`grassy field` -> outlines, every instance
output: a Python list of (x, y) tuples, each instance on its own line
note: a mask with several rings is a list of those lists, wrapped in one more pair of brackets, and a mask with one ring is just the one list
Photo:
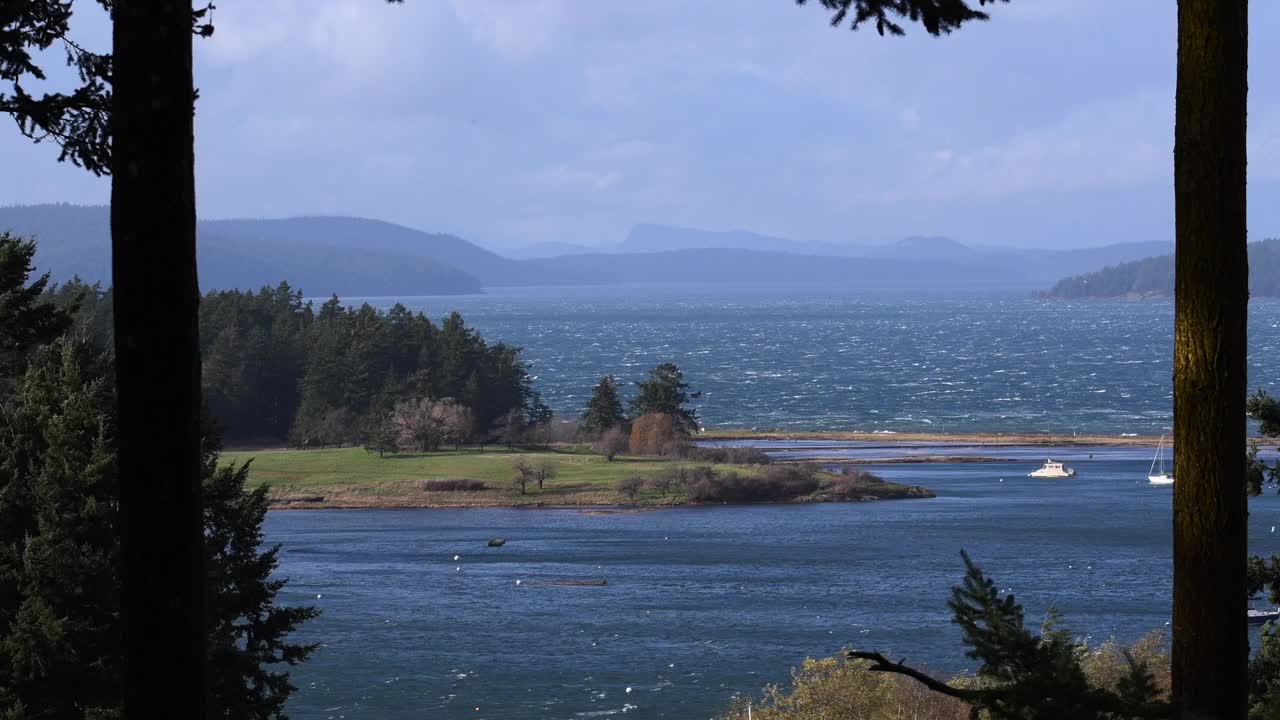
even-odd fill
[[(399, 454), (382, 457), (359, 448), (312, 450), (279, 450), (223, 453), (223, 462), (241, 462), (251, 459), (250, 476), (253, 483), (270, 483), (273, 501), (279, 507), (423, 507), (553, 505), (606, 505), (624, 502), (613, 488), (618, 479), (636, 474), (650, 477), (671, 461), (665, 459), (617, 457), (611, 463), (600, 456), (574, 450), (516, 451), (490, 447), (483, 452), (473, 448), (417, 454)], [(557, 477), (547, 482), (543, 491), (531, 484), (523, 496), (512, 486), (513, 462), (520, 458), (536, 463), (547, 460), (555, 464)], [(439, 492), (424, 489), (423, 480), (473, 479), (486, 481), (490, 489), (473, 492)], [(644, 493), (636, 503), (656, 504), (665, 501), (656, 493)]]
[[(273, 450), (224, 452), (223, 463), (240, 463), (251, 460), (250, 477), (254, 484), (268, 483), (275, 508), (386, 508), (523, 506), (670, 505), (684, 501), (678, 489), (665, 496), (647, 488), (634, 500), (627, 500), (614, 489), (621, 478), (636, 475), (651, 477), (673, 461), (665, 458), (616, 457), (612, 462), (584, 450), (558, 449), (529, 452), (490, 447), (483, 452), (473, 448), (417, 454), (399, 454), (382, 457), (359, 448), (312, 450)], [(523, 496), (512, 484), (514, 460), (522, 458), (534, 463), (553, 462), (557, 475), (540, 490), (532, 483)], [(475, 491), (442, 491), (429, 488), (429, 480), (471, 479), (485, 481), (487, 488)], [(717, 465), (717, 470), (733, 470), (748, 476), (760, 472), (759, 466)], [(885, 497), (895, 494), (902, 486), (884, 485)]]

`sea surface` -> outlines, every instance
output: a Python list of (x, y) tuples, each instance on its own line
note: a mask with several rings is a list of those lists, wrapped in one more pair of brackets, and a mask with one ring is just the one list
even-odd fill
[[(1064, 448), (1054, 453), (1080, 470), (1073, 480), (1035, 480), (1024, 477), (1042, 461), (1039, 450), (942, 444), (881, 447), (835, 443), (773, 443), (770, 450), (796, 457), (928, 455), (1000, 457), (1002, 462), (871, 466), (887, 479), (927, 486), (938, 498), (855, 504), (684, 508), (632, 514), (595, 514), (566, 510), (298, 511), (270, 513), (267, 540), (283, 544), (280, 575), (290, 579), (283, 600), (316, 605), (324, 612), (299, 635), (322, 646), (292, 677), (300, 689), (288, 706), (294, 719), (713, 717), (736, 694), (758, 694), (766, 683), (786, 683), (792, 666), (851, 646), (887, 651), (945, 674), (973, 669), (945, 607), (950, 587), (963, 577), (962, 548), (1025, 605), (1034, 626), (1052, 605), (1064, 613), (1068, 626), (1095, 645), (1112, 636), (1126, 642), (1168, 626), (1171, 582), (1170, 489), (1148, 486), (1151, 448)], [(777, 429), (1158, 434), (1171, 425), (1172, 305), (1168, 302), (1045, 302), (1017, 294), (914, 297), (819, 289), (649, 288), (510, 289), (482, 296), (367, 299), (385, 308), (397, 301), (437, 318), (455, 309), (488, 338), (522, 346), (544, 399), (564, 414), (577, 414), (596, 379), (607, 372), (631, 382), (656, 363), (675, 361), (702, 396), (697, 407), (706, 426)], [(1280, 303), (1254, 302), (1250, 322), (1250, 383), (1275, 392), (1280, 381)], [(1280, 495), (1252, 499), (1250, 542), (1255, 553), (1280, 552)], [(531, 580), (608, 580), (600, 587), (534, 586)], [(509, 540), (502, 548), (485, 547), (492, 536)]]
[[(663, 362), (677, 362), (694, 389), (704, 391), (697, 408), (706, 427), (886, 431), (1161, 433), (1171, 425), (1173, 308), (1171, 301), (1040, 301), (1021, 293), (923, 296), (816, 288), (741, 288), (715, 286), (693, 289), (687, 287), (498, 289), (481, 296), (348, 299), (387, 308), (397, 301), (437, 319), (456, 309), (487, 338), (522, 346), (544, 399), (559, 413), (578, 415), (598, 377), (610, 373), (628, 382), (641, 379), (648, 368)], [(1280, 302), (1254, 300), (1250, 320), (1250, 383), (1274, 391), (1280, 383)]]
[[(323, 645), (311, 661), (293, 671), (299, 691), (289, 705), (291, 717), (394, 720), (415, 718), (711, 718), (737, 694), (757, 694), (766, 683), (786, 683), (793, 665), (849, 647), (887, 651), (943, 674), (973, 669), (946, 608), (949, 588), (962, 578), (961, 548), (1026, 606), (1029, 625), (1038, 626), (1050, 605), (1063, 612), (1067, 626), (1094, 645), (1112, 636), (1124, 642), (1168, 626), (1171, 588), (1171, 490), (1146, 483), (1151, 448), (1077, 448), (1055, 453), (1080, 471), (1072, 480), (1035, 480), (1024, 476), (1041, 462), (1040, 450), (984, 448), (980, 454), (1005, 462), (871, 466), (887, 479), (924, 485), (938, 498), (851, 504), (697, 507), (628, 514), (593, 514), (570, 510), (290, 511), (269, 514), (267, 540), (283, 544), (281, 574), (291, 579), (282, 599), (316, 606), (324, 611), (300, 636)], [(1250, 501), (1250, 546), (1255, 553), (1280, 553), (1280, 497), (1273, 492)], [(885, 449), (827, 445), (821, 454), (884, 457)], [(607, 579), (603, 587), (532, 587), (530, 581)], [(964, 454), (961, 447), (905, 448), (900, 454)], [(508, 539), (502, 548), (485, 547), (493, 536)]]

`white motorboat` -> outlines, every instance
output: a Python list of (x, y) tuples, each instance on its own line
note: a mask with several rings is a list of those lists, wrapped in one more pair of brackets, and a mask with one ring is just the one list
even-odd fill
[(1270, 610), (1249, 608), (1247, 612), (1247, 619), (1250, 624), (1259, 624), (1277, 620), (1280, 616), (1280, 609)]
[[(1163, 456), (1164, 438), (1165, 437), (1162, 433), (1159, 444), (1148, 475), (1149, 482), (1153, 485), (1158, 485), (1165, 486), (1174, 484), (1174, 479), (1172, 473), (1166, 473)], [(1156, 472), (1157, 461), (1159, 464), (1159, 472)]]
[(1065, 478), (1074, 476), (1077, 472), (1072, 468), (1067, 467), (1061, 462), (1048, 458), (1042, 467), (1028, 474), (1028, 477), (1039, 478)]

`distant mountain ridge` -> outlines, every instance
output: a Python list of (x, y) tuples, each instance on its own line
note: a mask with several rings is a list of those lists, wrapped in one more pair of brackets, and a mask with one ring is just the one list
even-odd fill
[[(201, 220), (198, 225), (200, 283), (203, 289), (253, 289), (285, 280), (312, 297), (335, 293), (344, 297), (475, 293), (486, 287), (681, 284), (799, 285), (816, 284), (857, 288), (938, 291), (1000, 288), (1030, 290), (1047, 285), (1067, 273), (1079, 273), (1168, 250), (1164, 244), (1125, 244), (1075, 250), (1050, 250), (974, 247), (943, 237), (912, 237), (878, 246), (794, 241), (742, 230), (716, 232), (648, 224), (637, 226), (617, 249), (602, 252), (560, 242), (532, 248), (525, 258), (506, 257), (455, 235), (425, 232), (388, 222), (345, 216), (313, 216), (282, 219)], [(36, 263), (62, 281), (76, 274), (90, 282), (109, 283), (109, 213), (106, 207), (46, 205), (0, 208), (0, 228), (40, 239)]]
[[(1174, 254), (1166, 254), (1108, 266), (1093, 272), (1063, 278), (1039, 296), (1060, 299), (1170, 297), (1174, 294), (1175, 280)], [(1250, 295), (1258, 297), (1280, 297), (1280, 239), (1269, 239), (1249, 244)]]
[[(458, 294), (482, 292), (483, 282), (474, 275), (432, 257), (436, 250), (399, 248), (394, 241), (377, 237), (349, 219), (302, 218), (291, 220), (200, 221), (197, 226), (200, 283), (203, 290), (253, 289), (287, 280), (296, 288), (313, 295), (426, 294)], [(37, 238), (36, 266), (61, 282), (77, 275), (87, 282), (110, 284), (110, 210), (104, 206), (38, 205), (32, 206), (0, 207), (0, 230)], [(454, 241), (470, 246), (467, 242), (446, 236), (433, 236), (388, 224), (382, 225), (429, 238), (440, 238), (440, 247), (447, 247)], [(465, 250), (454, 248), (453, 254), (465, 254)], [(392, 233), (393, 240), (409, 240)]]

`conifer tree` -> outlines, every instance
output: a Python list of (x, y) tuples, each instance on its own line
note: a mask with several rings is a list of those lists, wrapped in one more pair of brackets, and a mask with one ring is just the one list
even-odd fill
[(624, 423), (626, 418), (622, 403), (619, 397), (617, 381), (611, 374), (602, 377), (593, 390), (581, 419), (581, 429), (592, 436), (600, 435), (607, 431)]
[(655, 414), (670, 415), (675, 420), (677, 432), (686, 437), (696, 433), (699, 427), (696, 410), (688, 406), (689, 402), (700, 397), (702, 392), (690, 392), (690, 385), (684, 381), (682, 373), (675, 364), (665, 363), (656, 366), (650, 370), (647, 380), (637, 382), (637, 395), (630, 401), (632, 418)]

